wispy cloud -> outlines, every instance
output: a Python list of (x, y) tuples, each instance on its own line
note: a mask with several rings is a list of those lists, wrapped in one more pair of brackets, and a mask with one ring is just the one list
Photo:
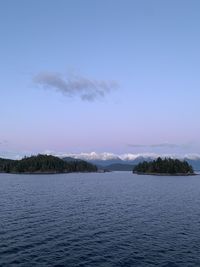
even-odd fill
[(143, 144), (128, 144), (129, 147), (138, 148), (180, 148), (186, 146), (181, 144), (164, 143), (159, 143), (161, 144), (151, 144), (147, 145)]
[(9, 142), (7, 140), (0, 140), (0, 145), (5, 145)]
[(117, 82), (113, 80), (109, 81), (105, 80), (99, 80), (91, 79), (78, 75), (67, 75), (65, 76), (61, 74), (57, 73), (45, 72), (43, 72), (38, 74), (33, 78), (34, 83), (44, 88), (49, 88), (60, 92), (64, 94), (65, 96), (70, 97), (78, 96), (79, 97), (83, 100), (89, 101), (93, 101), (100, 97), (103, 97), (111, 91), (119, 87)]

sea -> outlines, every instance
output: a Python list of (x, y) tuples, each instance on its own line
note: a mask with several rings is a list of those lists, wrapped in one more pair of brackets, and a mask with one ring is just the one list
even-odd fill
[(0, 267), (7, 267), (14, 266), (27, 267), (39, 266), (68, 267), (121, 267), (144, 266), (181, 267), (200, 266), (200, 176), (166, 176), (137, 175), (130, 172), (110, 172), (108, 173), (82, 173), (43, 175), (32, 175), (0, 174)]

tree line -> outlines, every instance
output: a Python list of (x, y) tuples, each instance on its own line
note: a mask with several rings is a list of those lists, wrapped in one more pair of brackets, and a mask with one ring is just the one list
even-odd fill
[(193, 174), (194, 172), (192, 166), (190, 165), (185, 161), (181, 161), (177, 159), (166, 158), (162, 159), (160, 157), (155, 160), (150, 162), (145, 161), (141, 163), (140, 163), (134, 167), (133, 172), (140, 173), (156, 173), (177, 174)]
[(76, 160), (68, 162), (65, 161), (57, 157), (56, 157), (49, 155), (42, 155), (40, 154), (36, 156), (26, 157), (20, 160), (16, 160), (4, 159), (0, 158), (0, 172), (11, 173), (55, 173), (76, 172), (96, 172), (98, 168), (94, 165), (82, 160)]

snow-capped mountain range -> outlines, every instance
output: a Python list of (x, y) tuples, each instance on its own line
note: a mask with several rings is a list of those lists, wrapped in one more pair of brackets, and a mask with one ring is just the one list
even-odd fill
[(81, 153), (77, 154), (73, 153), (58, 155), (56, 155), (63, 158), (68, 157), (78, 159), (82, 159), (92, 163), (99, 166), (107, 166), (113, 164), (126, 164), (135, 165), (145, 160), (150, 161), (155, 159), (159, 157), (164, 158), (164, 157), (177, 158), (181, 160), (185, 160), (189, 162), (188, 163), (192, 165), (195, 170), (200, 170), (200, 155), (196, 154), (179, 155), (171, 154), (166, 154), (160, 155), (152, 153), (136, 154), (134, 154), (130, 153), (117, 155), (117, 154), (105, 152), (103, 153), (90, 152), (92, 153)]

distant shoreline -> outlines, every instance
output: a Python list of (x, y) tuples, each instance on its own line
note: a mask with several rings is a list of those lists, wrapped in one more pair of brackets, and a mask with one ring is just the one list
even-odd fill
[(194, 173), (176, 173), (172, 174), (168, 173), (157, 173), (141, 172), (132, 172), (135, 174), (142, 175), (146, 175), (161, 176), (195, 176), (200, 174)]
[[(94, 172), (85, 171), (75, 172), (71, 171), (73, 172), (69, 172), (65, 171), (67, 172), (0, 172), (0, 174), (9, 174), (24, 175), (47, 175), (51, 174), (49, 175), (56, 174), (65, 174), (80, 173), (92, 173)], [(95, 173), (97, 173), (96, 171)]]

